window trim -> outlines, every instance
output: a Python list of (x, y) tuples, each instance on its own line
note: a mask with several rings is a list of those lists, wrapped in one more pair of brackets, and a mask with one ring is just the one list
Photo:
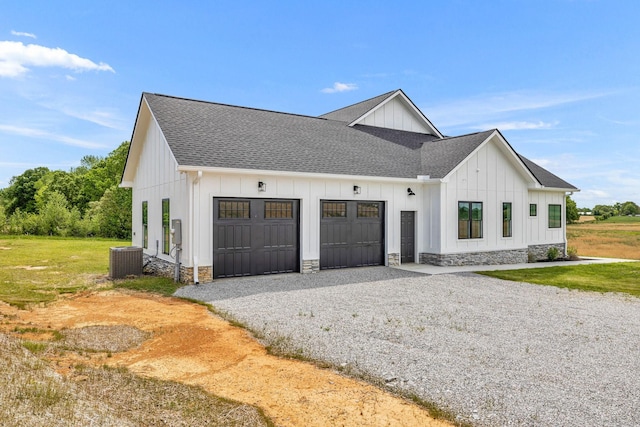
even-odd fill
[[(560, 204), (549, 204), (548, 207), (548, 228), (553, 229), (561, 229), (562, 227), (562, 205)], [(558, 218), (552, 218), (552, 207), (557, 209)], [(552, 225), (552, 220), (554, 221)], [(557, 224), (556, 226), (556, 222), (557, 220)]]
[(537, 204), (535, 203), (530, 203), (529, 206), (529, 216), (532, 217), (537, 217)]
[[(502, 238), (509, 238), (513, 237), (512, 221), (513, 215), (512, 211), (513, 207), (511, 202), (503, 202), (502, 205), (503, 218), (502, 223)], [(508, 219), (507, 216), (507, 212), (508, 214)], [(508, 210), (506, 209), (508, 206)]]
[(143, 201), (142, 204), (142, 245), (144, 249), (148, 249), (148, 201)]
[[(162, 253), (168, 255), (170, 254), (170, 220), (170, 199), (165, 197), (162, 201), (162, 231), (163, 229), (162, 238)], [(166, 212), (164, 211), (166, 206)]]
[[(483, 239), (483, 202), (477, 201), (458, 201), (458, 240)], [(468, 219), (462, 221), (460, 218), (461, 207), (467, 207), (468, 211)], [(480, 209), (479, 208), (480, 218), (478, 219), (473, 219), (474, 205), (479, 205)], [(463, 221), (468, 223), (465, 225), (466, 230), (466, 234), (461, 237), (461, 224)], [(475, 231), (479, 232), (474, 234), (474, 223), (478, 225)]]

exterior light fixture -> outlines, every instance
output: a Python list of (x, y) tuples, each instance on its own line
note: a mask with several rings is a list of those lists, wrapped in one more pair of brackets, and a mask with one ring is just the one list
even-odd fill
[(266, 192), (266, 190), (267, 186), (265, 182), (259, 181), (258, 184), (258, 191), (261, 192)]
[(361, 192), (361, 187), (356, 185), (355, 186), (354, 184), (353, 189), (354, 194), (360, 194)]
[(415, 194), (415, 193), (411, 188), (407, 188), (407, 192), (409, 196), (414, 196)]

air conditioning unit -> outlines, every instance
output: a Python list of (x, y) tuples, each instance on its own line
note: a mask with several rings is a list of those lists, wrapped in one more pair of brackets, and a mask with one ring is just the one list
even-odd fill
[(123, 247), (110, 247), (109, 266), (109, 277), (112, 279), (121, 279), (131, 275), (138, 276), (142, 274), (143, 260), (143, 250), (141, 247), (129, 246)]

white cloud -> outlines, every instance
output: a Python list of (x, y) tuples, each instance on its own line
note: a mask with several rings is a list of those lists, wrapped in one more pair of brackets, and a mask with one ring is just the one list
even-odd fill
[(18, 77), (28, 72), (30, 67), (60, 67), (73, 70), (78, 72), (91, 70), (115, 72), (112, 67), (105, 63), (101, 62), (97, 64), (90, 60), (68, 52), (60, 48), (50, 48), (38, 45), (32, 44), (25, 45), (21, 42), (7, 41), (0, 41), (0, 77)]
[(65, 75), (65, 78), (69, 81), (75, 81), (76, 79), (76, 78), (70, 75)]
[(325, 88), (321, 90), (321, 92), (326, 93), (334, 93), (341, 92), (350, 91), (358, 89), (357, 85), (353, 83), (347, 83), (335, 82), (332, 88)]
[(517, 112), (538, 110), (581, 101), (593, 99), (605, 96), (610, 93), (549, 93), (528, 90), (530, 91), (519, 91), (481, 95), (465, 99), (457, 100), (439, 105), (434, 105), (421, 108), (430, 119), (440, 127), (449, 127), (469, 125), (473, 127), (478, 127), (478, 123), (495, 121)]
[(45, 139), (60, 142), (66, 145), (92, 149), (104, 148), (104, 145), (92, 142), (55, 134), (37, 129), (0, 124), (0, 132), (41, 139)]
[(560, 122), (556, 122), (558, 121), (552, 123), (540, 121), (536, 122), (518, 121), (513, 121), (509, 122), (503, 122), (483, 124), (471, 127), (480, 130), (494, 129), (496, 128), (502, 131), (511, 130), (524, 130), (545, 129), (549, 129), (555, 126)]
[(20, 32), (12, 30), (11, 33), (12, 35), (16, 36), (27, 37), (35, 39), (37, 38), (35, 34), (31, 33), (24, 32)]

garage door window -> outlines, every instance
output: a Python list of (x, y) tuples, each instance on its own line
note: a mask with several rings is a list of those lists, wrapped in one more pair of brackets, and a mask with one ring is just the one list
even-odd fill
[(275, 201), (273, 202), (265, 202), (265, 219), (293, 219), (293, 203), (285, 201)]
[(380, 214), (379, 203), (357, 203), (357, 214), (358, 218), (379, 218)]
[(322, 202), (322, 218), (346, 218), (347, 212), (346, 203), (342, 202)]
[(219, 204), (218, 219), (250, 219), (250, 206), (249, 202), (243, 201), (220, 201)]

